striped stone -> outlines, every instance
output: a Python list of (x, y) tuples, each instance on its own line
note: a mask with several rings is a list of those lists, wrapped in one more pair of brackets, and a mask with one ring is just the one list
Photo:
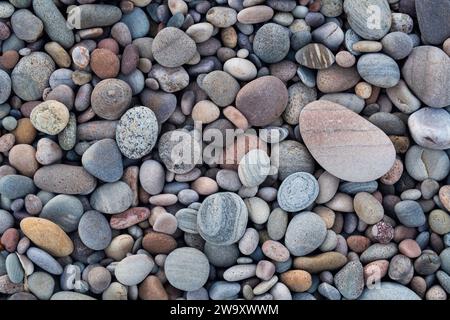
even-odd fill
[(314, 69), (325, 69), (331, 66), (335, 61), (335, 57), (333, 53), (328, 48), (321, 44), (313, 43), (314, 44), (309, 44), (297, 51), (295, 58), (298, 63), (309, 68)]

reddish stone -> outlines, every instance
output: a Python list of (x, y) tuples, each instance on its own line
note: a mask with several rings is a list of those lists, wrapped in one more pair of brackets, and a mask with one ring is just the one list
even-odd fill
[(150, 214), (150, 210), (145, 207), (133, 207), (119, 214), (113, 215), (110, 221), (111, 228), (121, 230), (137, 224), (149, 218)]

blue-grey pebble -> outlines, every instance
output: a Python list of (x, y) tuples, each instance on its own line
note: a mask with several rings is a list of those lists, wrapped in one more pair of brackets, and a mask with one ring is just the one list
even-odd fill
[(27, 195), (27, 194), (34, 193), (36, 189), (32, 179), (28, 177), (20, 175), (8, 175), (0, 178), (0, 194), (5, 197), (12, 200), (14, 199), (21, 198)]
[(373, 85), (377, 86), (381, 88), (389, 88), (393, 87), (397, 85), (400, 79), (400, 70), (397, 63), (390, 57), (384, 54), (378, 53), (368, 53), (370, 54), (365, 54), (358, 59), (357, 68), (358, 72), (363, 79), (369, 83)]
[(84, 168), (92, 175), (105, 182), (113, 182), (117, 181), (122, 177), (123, 171), (122, 156), (114, 139), (104, 139), (99, 141), (98, 141), (88, 148), (83, 154), (81, 161)]
[(391, 57), (396, 60), (404, 59), (412, 52), (413, 48), (413, 42), (411, 38), (406, 33), (402, 32), (391, 32), (386, 35), (381, 41), (383, 48), (383, 52)]
[(218, 281), (213, 283), (213, 284), (209, 289), (209, 295), (212, 300), (228, 300), (237, 298), (237, 296), (240, 292), (241, 288), (240, 284), (235, 282)]
[(7, 273), (6, 268), (6, 257), (2, 254), (0, 254), (0, 276), (2, 276), (6, 274)]
[(169, 27), (181, 28), (185, 19), (183, 14), (180, 12), (178, 12), (169, 19), (166, 26)]
[(306, 292), (302, 292), (304, 293), (296, 293), (292, 296), (293, 300), (317, 300), (313, 294)]
[(357, 51), (353, 50), (353, 44), (362, 40), (360, 36), (353, 30), (351, 29), (347, 29), (346, 34), (345, 32), (344, 42), (347, 50), (353, 54), (355, 56), (359, 56), (361, 53)]
[(14, 226), (14, 218), (8, 211), (0, 209), (0, 235), (2, 234), (8, 229)]
[(211, 244), (206, 242), (204, 246), (204, 252), (208, 259), (211, 264), (217, 267), (225, 268), (234, 265), (240, 254), (237, 244), (233, 244), (224, 246), (219, 246)]
[(105, 27), (110, 26), (119, 21), (122, 17), (122, 12), (119, 7), (114, 5), (102, 4), (82, 4), (82, 5), (75, 7), (68, 12), (68, 21), (70, 25), (76, 29), (85, 29), (99, 27)]
[(397, 283), (391, 282), (382, 282), (375, 286), (371, 288), (366, 288), (363, 292), (359, 299), (360, 300), (421, 300), (419, 296), (413, 291), (407, 287)]
[(95, 298), (88, 295), (76, 292), (70, 291), (59, 291), (51, 296), (50, 300), (60, 300), (64, 301), (68, 300), (69, 301), (74, 300), (78, 301), (79, 300), (96, 300)]
[[(289, 259), (283, 262), (275, 262), (276, 272), (278, 273), (282, 273), (287, 271), (291, 269), (293, 261), (291, 256)], [(260, 260), (262, 260), (261, 258)]]
[(349, 300), (354, 300), (358, 298), (362, 293), (365, 285), (364, 280), (363, 267), (360, 261), (349, 261), (334, 277), (334, 282), (336, 287), (342, 295), (344, 297)]
[(150, 27), (150, 23), (146, 14), (141, 8), (135, 7), (131, 12), (123, 15), (121, 21), (127, 25), (131, 33), (133, 39), (144, 37), (148, 34)]
[(333, 93), (329, 94), (326, 94), (322, 96), (319, 100), (325, 100), (337, 103), (341, 105), (346, 107), (356, 113), (359, 113), (364, 109), (365, 105), (365, 100), (359, 97), (355, 94), (349, 93)]
[(9, 76), (5, 71), (1, 70), (0, 71), (0, 104), (1, 104), (7, 101), (9, 98), (11, 91), (11, 80)]
[(417, 227), (421, 226), (426, 223), (426, 218), (422, 208), (418, 202), (411, 200), (404, 200), (396, 204), (394, 208), (397, 219), (404, 225), (408, 227)]
[(167, 183), (164, 185), (163, 193), (177, 194), (183, 190), (189, 189), (190, 187), (189, 183), (183, 182), (175, 182), (177, 181), (173, 182)]
[(289, 33), (288, 29), (277, 24), (273, 23), (267, 23), (260, 28), (256, 33), (253, 43), (253, 50), (256, 55), (262, 60), (267, 63), (275, 63), (280, 61), (284, 59), (289, 51), (290, 45)]
[(394, 243), (383, 244), (379, 243), (374, 243), (376, 244), (373, 244), (362, 253), (360, 257), (360, 261), (365, 264), (377, 260), (385, 259), (389, 259), (393, 257), (398, 251), (397, 245)]
[(23, 282), (24, 276), (24, 271), (19, 260), (18, 256), (14, 253), (10, 253), (6, 258), (5, 264), (8, 277), (11, 282), (16, 284), (21, 283)]
[(81, 202), (77, 197), (69, 195), (65, 195), (61, 194), (56, 196), (48, 201), (44, 206), (41, 212), (40, 217), (50, 220), (57, 224), (66, 232), (70, 232), (74, 231), (78, 228), (78, 224), (84, 212), (83, 204)]
[(450, 248), (446, 248), (440, 253), (441, 265), (441, 269), (447, 273), (450, 274)]
[(419, 233), (416, 238), (415, 240), (418, 244), (421, 249), (423, 250), (428, 246), (430, 238), (430, 234), (428, 231), (424, 231), (420, 233)]
[(316, 29), (312, 33), (312, 38), (314, 42), (322, 43), (327, 47), (333, 51), (337, 50), (344, 41), (344, 33), (340, 27), (336, 23), (332, 22), (328, 22)]
[(339, 300), (341, 299), (341, 295), (339, 291), (333, 286), (327, 283), (321, 283), (318, 288), (318, 292), (324, 297), (329, 300)]
[(90, 199), (90, 203), (93, 209), (97, 210), (103, 213), (112, 214), (120, 213), (128, 209), (131, 205), (133, 201), (133, 193), (129, 186), (124, 182), (118, 181), (111, 183), (107, 183), (97, 188), (92, 194)]
[(94, 210), (90, 210), (85, 213), (81, 218), (78, 227), (78, 231), (81, 241), (89, 248), (95, 250), (102, 250), (106, 248), (110, 243), (112, 238), (112, 232), (109, 224), (107, 220), (104, 215)]
[(17, 37), (14, 33), (10, 35), (10, 37), (1, 43), (2, 49), (3, 52), (12, 50), (17, 51), (25, 47), (25, 42)]
[(450, 275), (443, 271), (437, 271), (436, 276), (437, 279), (446, 292), (450, 294)]
[(43, 272), (35, 272), (30, 276), (28, 278), (28, 282), (27, 282), (29, 290), (40, 300), (49, 300), (52, 295), (54, 291), (55, 287), (55, 281), (53, 277), (47, 273)]
[(34, 247), (32, 247), (27, 250), (26, 254), (29, 259), (36, 265), (45, 271), (54, 275), (58, 275), (62, 274), (63, 270), (61, 264), (57, 261), (49, 254), (41, 249)]
[(315, 72), (311, 69), (304, 66), (299, 66), (296, 72), (302, 83), (306, 86), (310, 88), (314, 88), (316, 85), (316, 76)]

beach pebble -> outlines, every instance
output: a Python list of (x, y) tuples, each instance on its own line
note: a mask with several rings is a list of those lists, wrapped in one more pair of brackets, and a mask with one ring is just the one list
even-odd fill
[(359, 300), (420, 300), (420, 297), (413, 291), (407, 287), (398, 283), (392, 282), (380, 282), (379, 286), (370, 289), (368, 288), (365, 289), (359, 298)]
[(132, 286), (140, 283), (144, 280), (154, 267), (154, 263), (152, 259), (148, 256), (144, 254), (137, 254), (128, 256), (120, 261), (115, 267), (114, 274), (117, 280), (122, 284), (128, 286)]
[(129, 186), (125, 183), (121, 181), (110, 183), (104, 184), (96, 189), (92, 194), (90, 198), (90, 203), (93, 208), (103, 213), (112, 214), (120, 213), (124, 211), (130, 207), (132, 203), (133, 199), (133, 194)]
[(84, 212), (83, 204), (79, 199), (74, 196), (62, 194), (54, 197), (47, 202), (42, 209), (40, 217), (47, 219), (55, 223), (61, 227), (65, 232), (71, 232), (77, 229), (79, 221), (82, 216)]
[(355, 211), (359, 218), (366, 223), (370, 225), (375, 224), (380, 221), (384, 215), (384, 211), (383, 207), (379, 201), (374, 197), (370, 193), (362, 192), (355, 195), (353, 203)]
[(360, 57), (357, 64), (357, 68), (359, 73), (364, 80), (373, 85), (383, 88), (388, 88), (393, 87), (399, 83), (400, 77), (400, 72), (399, 68), (397, 64), (393, 59), (386, 55), (378, 53), (372, 53), (370, 54), (366, 54)]
[(139, 181), (142, 187), (145, 191), (151, 195), (156, 195), (162, 192), (165, 182), (165, 172), (163, 166), (158, 162), (154, 160), (147, 160), (142, 163), (139, 172)]
[(287, 228), (285, 238), (285, 244), (293, 256), (303, 256), (314, 251), (316, 249), (322, 244), (325, 239), (327, 233), (325, 224), (319, 216), (311, 212), (302, 212), (304, 213), (297, 214), (290, 222)]
[(31, 260), (34, 264), (50, 274), (59, 275), (63, 274), (63, 269), (61, 265), (58, 261), (45, 251), (35, 247), (30, 247), (26, 252), (27, 257)]
[(43, 102), (36, 106), (31, 113), (30, 118), (33, 125), (37, 130), (46, 133), (50, 135), (55, 135), (61, 132), (67, 125), (69, 121), (69, 112), (67, 108), (64, 104), (54, 100), (49, 100), (44, 102)]
[(104, 119), (111, 120), (118, 120), (131, 103), (132, 91), (129, 85), (124, 81), (117, 79), (106, 79), (99, 82), (94, 88), (91, 95), (91, 106), (96, 115)]
[(122, 157), (116, 143), (113, 139), (104, 139), (95, 143), (84, 152), (82, 158), (82, 165), (87, 171), (95, 177), (105, 182), (114, 182), (118, 180), (122, 177), (123, 172)]
[(241, 183), (246, 187), (254, 187), (260, 185), (266, 178), (270, 172), (270, 160), (266, 152), (258, 149), (254, 149), (249, 151), (240, 161), (238, 169), (238, 173)]
[(262, 60), (267, 63), (275, 63), (281, 61), (287, 54), (289, 50), (290, 44), (289, 35), (289, 31), (283, 27), (278, 24), (272, 23), (268, 23), (259, 28), (255, 35), (253, 43), (253, 50), (256, 55)]
[(193, 58), (197, 51), (195, 43), (187, 34), (180, 30), (172, 27), (166, 27), (157, 34), (152, 43), (152, 50), (153, 56), (158, 63), (166, 67), (177, 67), (183, 65)]
[(92, 210), (84, 213), (79, 222), (78, 229), (78, 233), (82, 242), (89, 248), (95, 250), (102, 250), (106, 248), (110, 244), (111, 240), (111, 229), (108, 222), (104, 216), (100, 213), (96, 211)]
[(304, 172), (298, 172), (300, 173), (295, 173), (287, 177), (282, 183), (278, 191), (277, 199), (278, 203), (283, 210), (290, 212), (295, 212), (303, 210), (312, 204), (317, 197), (319, 192), (319, 186), (317, 181), (311, 174)]
[(34, 272), (28, 279), (28, 285), (29, 289), (38, 299), (43, 300), (49, 300), (53, 293), (56, 285), (55, 281), (52, 276), (47, 273), (43, 272)]
[(332, 65), (335, 61), (335, 57), (331, 50), (322, 44), (315, 43), (311, 44), (308, 44), (296, 52), (295, 57), (296, 61), (300, 64), (306, 67), (313, 69), (326, 69)]
[(362, 264), (358, 261), (349, 261), (334, 277), (334, 282), (336, 287), (339, 291), (346, 299), (353, 300), (358, 298), (362, 294), (364, 287), (364, 281), (363, 268)]
[[(426, 148), (443, 150), (450, 148), (450, 132), (447, 132), (446, 128), (450, 125), (450, 115), (445, 109), (427, 108), (422, 108), (411, 115), (408, 119), (408, 126), (415, 142), (419, 145)], [(428, 125), (433, 122), (432, 126)]]
[(448, 174), (450, 170), (450, 161), (446, 153), (441, 150), (437, 150), (427, 149), (413, 144), (406, 154), (405, 161), (405, 167), (409, 175), (417, 181), (423, 181), (429, 178), (439, 181), (445, 178)]

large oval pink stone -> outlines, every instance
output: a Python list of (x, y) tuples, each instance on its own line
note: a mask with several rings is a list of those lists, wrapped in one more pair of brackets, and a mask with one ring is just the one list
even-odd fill
[(300, 115), (299, 124), (301, 135), (308, 149), (317, 162), (327, 171), (342, 180), (354, 182), (364, 182), (376, 180), (390, 170), (394, 163), (396, 154), (393, 144), (384, 132), (354, 112), (338, 104), (327, 101), (315, 101), (304, 107)]

